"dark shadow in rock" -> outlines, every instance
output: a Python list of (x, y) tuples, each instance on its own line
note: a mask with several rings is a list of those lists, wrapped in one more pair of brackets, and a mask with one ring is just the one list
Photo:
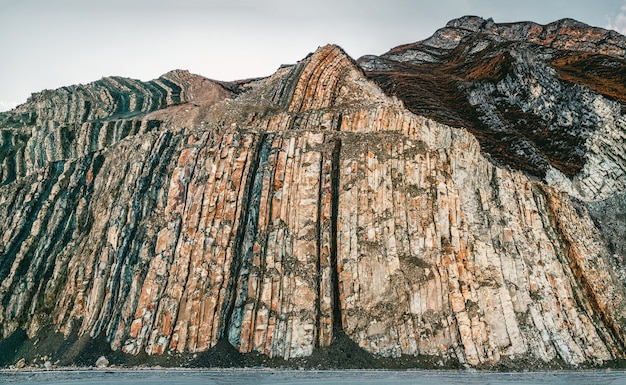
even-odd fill
[(19, 329), (13, 333), (8, 337), (0, 341), (0, 367), (4, 367), (15, 364), (21, 357), (22, 359), (21, 353), (22, 347), (28, 338), (24, 330)]
[(188, 366), (198, 368), (239, 368), (255, 366), (262, 366), (269, 358), (256, 353), (242, 354), (228, 342), (226, 338), (221, 338), (215, 346), (204, 352), (197, 353), (194, 358), (190, 359)]
[(123, 365), (128, 363), (128, 355), (119, 351), (113, 351), (103, 335), (93, 339), (88, 335), (84, 335), (80, 337), (75, 336), (67, 340), (74, 340), (67, 344), (67, 348), (64, 349), (60, 364), (63, 365), (90, 366), (94, 366), (97, 359), (102, 356), (106, 357), (110, 364), (119, 365)]
[(297, 359), (293, 361), (302, 367), (312, 369), (373, 369), (382, 368), (381, 364), (378, 359), (358, 346), (358, 344), (351, 340), (344, 332), (338, 334), (329, 347), (319, 348), (315, 350), (311, 356)]

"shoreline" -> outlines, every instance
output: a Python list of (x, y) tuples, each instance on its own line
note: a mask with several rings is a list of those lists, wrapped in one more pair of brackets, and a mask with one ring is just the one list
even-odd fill
[(195, 372), (199, 373), (204, 372), (261, 372), (265, 373), (270, 372), (302, 372), (311, 373), (318, 372), (322, 373), (335, 372), (367, 372), (371, 373), (380, 372), (388, 372), (405, 373), (409, 372), (420, 373), (466, 373), (470, 374), (477, 373), (522, 374), (563, 373), (567, 374), (572, 373), (601, 373), (605, 372), (626, 373), (626, 369), (605, 368), (559, 369), (546, 369), (515, 371), (499, 371), (491, 369), (470, 368), (462, 369), (429, 369), (411, 368), (403, 369), (391, 368), (387, 369), (383, 368), (363, 368), (359, 369), (351, 368), (342, 369), (338, 368), (313, 369), (305, 368), (273, 367), (244, 367), (240, 368), (230, 367), (219, 368), (215, 367), (200, 368), (148, 366), (142, 367), (127, 367), (113, 366), (104, 368), (90, 367), (80, 367), (64, 366), (53, 369), (39, 368), (0, 368), (0, 374), (13, 373), (108, 373), (119, 373), (128, 372), (132, 373), (141, 372)]

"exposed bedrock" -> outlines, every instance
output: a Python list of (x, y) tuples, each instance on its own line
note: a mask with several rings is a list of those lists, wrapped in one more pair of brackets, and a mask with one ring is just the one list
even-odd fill
[[(5, 169), (0, 194), (0, 334), (0, 341), (23, 329), (31, 338), (50, 328), (67, 336), (76, 334), (106, 341), (111, 349), (135, 355), (206, 351), (226, 340), (240, 352), (256, 352), (286, 359), (309, 356), (343, 334), (368, 353), (383, 357), (430, 356), (471, 366), (512, 365), (516, 362), (561, 363), (572, 366), (601, 364), (624, 356), (626, 345), (626, 297), (620, 239), (623, 209), (611, 217), (602, 213), (609, 204), (623, 201), (622, 175), (607, 173), (603, 187), (594, 185), (582, 170), (565, 185), (542, 181), (526, 170), (509, 167), (491, 158), (471, 130), (415, 114), (399, 99), (385, 94), (341, 48), (326, 45), (295, 65), (284, 67), (268, 78), (243, 83), (218, 83), (183, 73), (170, 74), (148, 85), (113, 79), (55, 91), (52, 98), (38, 96), (4, 116), (2, 149), (25, 154)], [(601, 125), (583, 138), (587, 171), (595, 160), (623, 155), (623, 117), (616, 115), (616, 124)], [(90, 129), (96, 121), (130, 128), (103, 138)], [(55, 137), (54, 123), (75, 131)], [(589, 189), (570, 186), (576, 178), (589, 181)], [(601, 197), (591, 197), (579, 191), (595, 191)]]
[(568, 18), (545, 26), (529, 22), (502, 24), (476, 17), (465, 17), (453, 21), (426, 40), (397, 47), (380, 56), (366, 56), (359, 59), (360, 67), (389, 94), (397, 96), (413, 112), (455, 127), (463, 126), (479, 139), (483, 152), (497, 163), (540, 178), (586, 201), (607, 199), (626, 188), (625, 121), (626, 37), (615, 32), (588, 26)]
[[(147, 82), (118, 77), (107, 77), (90, 84), (65, 87), (55, 90), (46, 90), (32, 95), (27, 102), (9, 112), (0, 114), (0, 148), (4, 149), (0, 154), (0, 185), (8, 183), (19, 177), (27, 175), (43, 167), (49, 162), (79, 157), (112, 145), (126, 137), (154, 130), (163, 123), (165, 114), (182, 104), (186, 104), (188, 111), (198, 104), (207, 105), (231, 96), (233, 92), (231, 84), (214, 82), (188, 72), (179, 70), (169, 72), (158, 79)], [(187, 118), (192, 118), (193, 114), (189, 112)]]

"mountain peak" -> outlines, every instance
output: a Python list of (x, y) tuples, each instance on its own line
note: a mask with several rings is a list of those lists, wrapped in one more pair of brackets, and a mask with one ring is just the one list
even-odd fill
[(485, 19), (481, 17), (468, 15), (450, 21), (446, 24), (445, 28), (458, 28), (465, 29), (471, 31), (476, 32), (480, 30), (491, 28), (495, 24), (492, 18)]
[(438, 49), (451, 50), (455, 48), (465, 39), (473, 37), (495, 41), (526, 42), (547, 46), (558, 49), (565, 49), (573, 51), (595, 52), (623, 58), (626, 56), (626, 37), (614, 31), (591, 26), (571, 18), (564, 18), (545, 25), (529, 21), (501, 23), (494, 22), (492, 18), (485, 18), (468, 15), (449, 21), (446, 26), (438, 30), (430, 37), (422, 41), (401, 46), (391, 49), (390, 54), (405, 49), (414, 49), (420, 46), (426, 46)]

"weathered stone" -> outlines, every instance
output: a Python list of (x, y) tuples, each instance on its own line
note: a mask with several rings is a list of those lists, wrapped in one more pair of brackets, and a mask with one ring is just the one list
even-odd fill
[(26, 362), (24, 358), (20, 358), (15, 364), (15, 366), (17, 369), (21, 369), (24, 368), (26, 366)]
[(95, 365), (98, 368), (105, 368), (109, 366), (109, 361), (106, 357), (102, 356), (101, 356), (96, 360)]
[(543, 26), (528, 22), (499, 24), (476, 17), (465, 17), (452, 21), (429, 39), (395, 48), (379, 57), (369, 55), (358, 60), (368, 75), (387, 92), (400, 98), (411, 111), (449, 125), (466, 127), (480, 141), (482, 150), (499, 163), (535, 176), (586, 201), (606, 199), (624, 189), (626, 164), (623, 111), (626, 104), (623, 70), (626, 66), (626, 36), (567, 19)]
[(79, 157), (110, 146), (126, 137), (157, 129), (165, 120), (180, 127), (200, 123), (200, 108), (232, 96), (234, 92), (232, 84), (214, 82), (186, 71), (172, 71), (148, 83), (120, 77), (104, 78), (91, 84), (66, 87), (55, 90), (46, 90), (32, 95), (26, 103), (0, 117), (0, 145), (9, 144), (11, 149), (0, 152), (0, 186), (17, 178), (34, 172), (49, 162)]
[[(583, 138), (586, 162), (573, 177), (552, 167), (542, 181), (524, 167), (507, 167), (487, 156), (481, 136), (449, 120), (438, 121), (411, 112), (400, 99), (387, 95), (340, 47), (325, 46), (295, 65), (284, 67), (268, 78), (236, 83), (216, 83), (178, 70), (150, 83), (113, 79), (42, 94), (5, 116), (23, 117), (11, 127), (4, 117), (2, 143), (13, 154), (30, 152), (4, 168), (0, 196), (0, 320), (0, 339), (22, 328), (31, 338), (52, 325), (57, 331), (109, 341), (111, 349), (129, 353), (204, 352), (226, 340), (238, 350), (287, 359), (308, 356), (344, 334), (367, 352), (388, 357), (429, 355), (471, 366), (559, 361), (574, 366), (624, 358), (626, 300), (621, 249), (614, 245), (624, 223), (617, 217), (598, 225), (604, 203), (623, 201), (624, 119), (617, 105), (581, 83), (575, 87), (594, 97), (587, 107), (605, 122)], [(461, 49), (477, 18), (454, 22), (427, 42), (433, 48)], [(539, 82), (538, 98), (510, 96), (519, 105), (542, 106), (558, 88)], [(490, 86), (477, 80), (473, 89), (477, 106), (489, 107)], [(496, 84), (529, 87), (520, 58), (516, 81), (507, 78)], [(112, 135), (90, 132), (96, 121), (112, 125)], [(54, 127), (80, 125), (68, 138), (55, 134)], [(127, 131), (121, 118), (133, 122)], [(36, 135), (24, 133), (34, 126)], [(531, 41), (536, 33), (526, 31)]]

